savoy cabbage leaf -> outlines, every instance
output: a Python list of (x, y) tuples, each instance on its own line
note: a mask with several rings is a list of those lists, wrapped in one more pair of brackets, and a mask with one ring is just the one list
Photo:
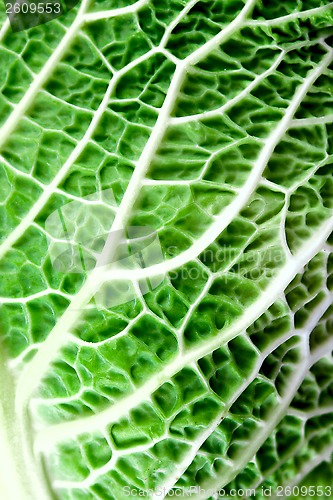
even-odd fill
[(138, 0), (85, 0), (66, 15), (21, 33), (13, 33), (1, 5), (0, 58), (0, 273), (1, 369), (0, 396), (0, 499), (6, 500), (121, 500), (145, 495), (156, 500), (176, 493), (193, 498), (252, 498), (263, 498), (265, 489), (275, 496), (279, 485), (306, 499), (313, 496), (309, 488), (324, 488), (329, 498), (333, 474), (333, 305), (333, 113), (333, 4), (323, 0)]

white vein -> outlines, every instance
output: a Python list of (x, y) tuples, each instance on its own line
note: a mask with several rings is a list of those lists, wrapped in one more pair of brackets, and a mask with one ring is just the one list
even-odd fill
[[(308, 47), (319, 43), (321, 39), (317, 39), (310, 42), (308, 41), (296, 43), (287, 49), (282, 50), (280, 54), (269, 68), (259, 75), (255, 76), (252, 82), (233, 98), (229, 100), (223, 105), (218, 108), (208, 111), (182, 117), (171, 117), (170, 123), (177, 125), (184, 123), (212, 118), (223, 114), (239, 103), (241, 100), (250, 95), (251, 91), (258, 87), (266, 78), (273, 74), (288, 53), (303, 47)], [(293, 120), (290, 125), (294, 127), (298, 120)]]
[[(332, 458), (333, 450), (333, 445), (328, 445), (322, 450), (320, 454), (315, 457), (309, 462), (304, 465), (294, 478), (290, 482), (283, 485), (284, 488), (289, 487), (292, 489), (294, 486), (299, 485), (306, 476), (314, 469), (319, 465), (324, 462), (331, 462)], [(275, 496), (271, 496), (272, 499), (276, 499), (280, 497)], [(313, 491), (316, 493), (316, 486)], [(318, 494), (320, 494), (320, 490), (318, 490)], [(325, 494), (326, 498), (329, 496)], [(325, 492), (325, 487), (323, 489)], [(307, 490), (311, 492), (311, 490)]]
[(167, 44), (172, 33), (172, 32), (185, 17), (188, 13), (200, 0), (191, 0), (191, 1), (187, 3), (183, 10), (179, 13), (166, 29), (164, 34), (161, 40), (160, 45), (161, 48), (165, 48)]
[(79, 10), (77, 17), (68, 30), (58, 46), (54, 51), (40, 72), (36, 76), (21, 101), (15, 106), (13, 111), (0, 130), (0, 148), (2, 147), (11, 135), (37, 95), (47, 81), (57, 65), (67, 52), (79, 30), (82, 24), (82, 16), (86, 6), (86, 1), (84, 1)]
[(10, 27), (10, 23), (8, 18), (7, 18), (1, 28), (0, 33), (0, 44), (6, 36), (8, 32)]
[(23, 297), (16, 298), (8, 297), (0, 297), (0, 304), (13, 304), (17, 303), (22, 304), (29, 302), (29, 301), (53, 294), (60, 296), (70, 301), (72, 297), (69, 295), (59, 290), (48, 288), (46, 289), (41, 291), (34, 294)]
[(320, 125), (329, 124), (333, 122), (333, 114), (329, 114), (323, 116), (317, 117), (313, 117), (298, 119), (293, 120), (291, 124), (291, 128), (295, 128), (307, 126)]
[(136, 2), (125, 7), (103, 11), (88, 13), (84, 15), (84, 22), (89, 23), (94, 22), (99, 20), (112, 18), (114, 17), (123, 16), (127, 14), (133, 14), (137, 12), (145, 6), (149, 4), (149, 0), (140, 0)]
[(280, 25), (285, 22), (288, 22), (300, 19), (306, 19), (322, 13), (327, 11), (329, 14), (332, 10), (333, 6), (333, 1), (323, 6), (303, 11), (299, 11), (283, 16), (272, 19), (256, 20), (252, 20), (246, 23), (249, 26), (271, 26)]
[(304, 420), (308, 420), (319, 416), (325, 415), (329, 413), (333, 413), (333, 405), (325, 405), (327, 406), (323, 406), (309, 410), (304, 410), (293, 408), (291, 407), (286, 414), (300, 418)]

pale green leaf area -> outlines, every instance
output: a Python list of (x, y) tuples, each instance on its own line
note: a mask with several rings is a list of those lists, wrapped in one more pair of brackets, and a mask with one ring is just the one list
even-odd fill
[(333, 27), (333, 4), (326, 0), (84, 0), (66, 15), (23, 32), (12, 33), (1, 2), (0, 70), (0, 500), (119, 500), (142, 497), (154, 499), (177, 497), (211, 500), (224, 498), (263, 499), (265, 488), (277, 499), (277, 487), (284, 487), (282, 498), (333, 498)]

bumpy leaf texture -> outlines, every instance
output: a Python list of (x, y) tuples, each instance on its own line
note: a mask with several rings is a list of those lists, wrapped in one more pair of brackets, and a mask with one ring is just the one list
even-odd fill
[(262, 487), (287, 486), (331, 487), (333, 471), (333, 304), (333, 144), (332, 39), (333, 4), (323, 0), (138, 0), (84, 0), (76, 9), (50, 23), (13, 34), (1, 5), (0, 58), (1, 111), (0, 148), (0, 287), (1, 317), (0, 500), (121, 500), (145, 494), (154, 499), (192, 492), (192, 499), (235, 498), (263, 498)]

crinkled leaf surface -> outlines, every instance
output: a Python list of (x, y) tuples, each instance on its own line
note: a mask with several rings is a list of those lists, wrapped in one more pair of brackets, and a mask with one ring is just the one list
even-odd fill
[[(84, 1), (67, 15), (44, 25), (13, 35), (1, 5), (0, 58), (0, 196), (1, 440), (0, 499), (123, 500), (129, 486), (133, 497), (151, 490), (151, 498), (172, 495), (172, 488), (201, 487), (191, 498), (219, 498), (220, 488), (257, 488), (257, 499), (263, 486), (331, 485), (333, 470), (333, 336), (332, 279), (333, 265), (332, 4), (324, 0), (140, 0), (134, 4), (123, 0)], [(103, 266), (95, 266), (97, 254), (103, 255), (108, 235), (125, 227), (149, 227), (156, 231), (164, 258), (138, 269), (115, 268), (117, 237)], [(74, 207), (67, 219), (77, 240), (75, 270), (66, 259), (65, 240), (51, 214), (61, 214), (66, 205)], [(60, 267), (51, 259), (50, 242), (60, 258)], [(111, 290), (112, 302), (106, 304), (103, 290)]]

